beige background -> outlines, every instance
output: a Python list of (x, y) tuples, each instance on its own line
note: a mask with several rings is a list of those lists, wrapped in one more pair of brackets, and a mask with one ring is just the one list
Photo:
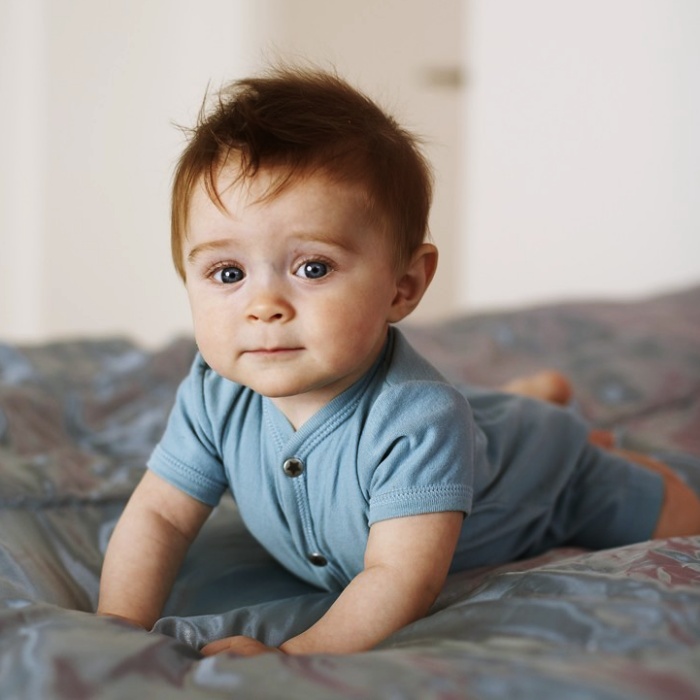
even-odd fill
[(430, 229), (443, 254), (439, 276), (419, 315), (425, 319), (470, 310), (584, 296), (635, 296), (700, 281), (700, 93), (700, 4), (693, 0), (529, 0), (334, 0), (77, 0), (0, 0), (0, 339), (37, 341), (76, 335), (126, 334), (152, 346), (190, 328), (185, 295), (169, 263), (168, 188), (172, 167), (183, 141), (173, 123), (192, 124), (205, 89), (247, 74), (280, 57), (334, 66), (426, 138), (428, 152), (438, 171), (438, 190)]

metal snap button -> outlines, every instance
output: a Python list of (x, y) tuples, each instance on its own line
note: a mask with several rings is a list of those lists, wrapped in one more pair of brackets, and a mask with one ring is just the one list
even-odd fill
[(321, 567), (326, 566), (328, 562), (326, 558), (321, 554), (316, 552), (308, 555), (308, 559), (314, 566)]
[(304, 463), (297, 458), (289, 458), (284, 462), (283, 466), (283, 470), (286, 475), (293, 478), (299, 476), (303, 473), (304, 469)]

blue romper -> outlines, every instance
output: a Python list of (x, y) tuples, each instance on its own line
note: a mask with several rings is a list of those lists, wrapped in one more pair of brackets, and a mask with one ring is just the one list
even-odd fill
[(164, 435), (147, 464), (152, 471), (196, 499), (214, 507), (229, 488), (249, 531), (280, 563), (302, 579), (327, 590), (340, 590), (361, 571), (370, 525), (384, 519), (442, 511), (462, 511), (466, 517), (452, 565), (453, 571), (534, 555), (558, 544), (573, 544), (592, 548), (611, 547), (649, 538), (660, 512), (663, 492), (661, 477), (587, 444), (587, 427), (568, 411), (543, 402), (470, 387), (453, 387), (411, 347), (399, 330), (391, 328), (383, 353), (367, 374), (296, 430), (269, 399), (214, 373), (198, 355), (181, 386)]

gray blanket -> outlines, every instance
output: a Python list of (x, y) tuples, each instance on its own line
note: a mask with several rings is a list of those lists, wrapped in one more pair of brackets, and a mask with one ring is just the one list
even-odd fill
[[(281, 697), (293, 698), (700, 698), (700, 537), (676, 538), (600, 552), (560, 549), (533, 560), (451, 576), (429, 616), (397, 633), (373, 651), (359, 655), (292, 657), (272, 655), (248, 659), (225, 656), (203, 659), (197, 650), (204, 642), (227, 634), (248, 634), (275, 645), (314, 622), (332, 602), (334, 597), (300, 582), (279, 567), (246, 532), (230, 499), (217, 508), (190, 552), (163, 617), (149, 634), (120, 621), (94, 616), (101, 563), (110, 533), (163, 427), (179, 380), (186, 372), (195, 348), (189, 339), (178, 340), (158, 352), (146, 352), (124, 339), (71, 341), (32, 347), (0, 345), (0, 699), (17, 699)], [(403, 327), (412, 342), (452, 379), (491, 386), (546, 365), (564, 370), (575, 382), (576, 408), (594, 425), (614, 430), (621, 445), (654, 452), (673, 464), (700, 490), (700, 288), (633, 303), (580, 303), (460, 318), (431, 326)]]

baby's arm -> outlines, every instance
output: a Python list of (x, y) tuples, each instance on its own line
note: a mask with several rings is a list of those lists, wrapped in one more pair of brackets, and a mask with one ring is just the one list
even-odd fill
[[(325, 615), (308, 630), (281, 645), (280, 650), (292, 654), (317, 653), (352, 653), (370, 649), (394, 632), (426, 614), (444, 585), (463, 522), (463, 512), (445, 512), (399, 518), (377, 522), (371, 528), (365, 555), (365, 568), (348, 586)], [(270, 649), (245, 637), (236, 637), (216, 641), (202, 649), (206, 655), (229, 650), (245, 655), (259, 653)]]
[(210, 507), (190, 497), (148, 470), (129, 501), (108, 545), (101, 577), (98, 613), (125, 618), (147, 629), (151, 628), (160, 615), (187, 550), (211, 511)]

